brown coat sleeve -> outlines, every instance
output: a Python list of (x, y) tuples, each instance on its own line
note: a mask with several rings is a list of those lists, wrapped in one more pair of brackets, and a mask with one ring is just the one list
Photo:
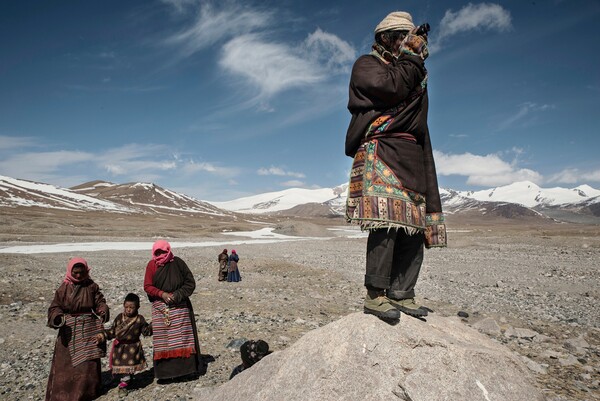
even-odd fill
[(386, 64), (378, 58), (372, 55), (363, 55), (354, 63), (350, 80), (348, 109), (353, 114), (346, 135), (345, 154), (350, 157), (354, 156), (361, 142), (370, 123), (375, 119), (380, 116), (382, 112), (396, 106), (405, 100), (423, 80), (426, 74), (423, 62), (420, 57), (405, 55), (392, 63)]
[(60, 327), (64, 324), (64, 302), (66, 295), (66, 284), (63, 283), (59, 288), (55, 291), (53, 300), (50, 305), (48, 309), (48, 321), (47, 323), (48, 327), (54, 328), (56, 329)]
[(142, 323), (141, 328), (141, 332), (143, 336), (152, 336), (153, 332), (152, 324), (147, 322), (143, 316), (140, 316)]
[(186, 263), (180, 258), (176, 258), (177, 264), (184, 281), (183, 285), (177, 290), (173, 292), (174, 299), (176, 303), (181, 302), (190, 297), (195, 289), (196, 284), (192, 273)]
[(399, 59), (387, 65), (377, 57), (370, 55), (360, 57), (354, 64), (351, 77), (349, 102), (348, 107), (350, 111), (370, 109), (383, 110), (396, 106), (407, 98), (426, 76), (422, 60), (418, 57), (408, 56)]
[(122, 318), (120, 313), (115, 319), (112, 324), (111, 328), (109, 329), (104, 330), (104, 335), (106, 340), (110, 340), (115, 338), (116, 336), (116, 329)]
[(99, 286), (94, 282), (95, 289), (94, 287), (94, 305), (95, 313), (103, 317), (103, 322), (106, 322), (110, 320), (110, 312), (104, 296), (100, 290)]

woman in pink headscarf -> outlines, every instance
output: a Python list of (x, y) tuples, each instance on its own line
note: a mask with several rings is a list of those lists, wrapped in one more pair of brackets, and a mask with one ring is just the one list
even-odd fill
[(228, 268), (227, 281), (230, 282), (237, 282), (241, 281), (241, 276), (238, 267), (239, 257), (236, 251), (237, 250), (232, 250), (231, 254), (229, 257), (229, 264)]
[(85, 259), (81, 258), (72, 258), (68, 263), (65, 277), (59, 288), (55, 291), (54, 298), (48, 310), (48, 327), (58, 329), (58, 334), (48, 380), (46, 395), (46, 401), (57, 400), (73, 401), (94, 399), (100, 395), (101, 387), (101, 365), (100, 358), (105, 355), (105, 344), (98, 344), (96, 336), (103, 331), (103, 323), (109, 319), (109, 309), (99, 287), (90, 277), (90, 269)]
[(144, 282), (144, 289), (147, 294), (152, 305), (152, 313), (154, 356), (154, 374), (161, 384), (173, 379), (194, 376), (198, 376), (205, 373), (205, 368), (201, 358), (200, 350), (192, 305), (189, 298), (195, 289), (195, 280), (189, 268), (183, 260), (173, 255), (170, 244), (164, 240), (159, 240), (154, 243), (152, 251), (152, 258), (147, 265)]

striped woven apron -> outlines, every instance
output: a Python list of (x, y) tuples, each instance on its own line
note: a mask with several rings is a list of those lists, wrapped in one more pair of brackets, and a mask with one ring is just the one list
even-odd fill
[(81, 314), (65, 314), (65, 324), (63, 330), (69, 327), (72, 331), (70, 334), (70, 340), (68, 348), (71, 358), (72, 366), (74, 367), (85, 361), (101, 358), (105, 356), (105, 351), (96, 342), (96, 336), (104, 331), (102, 322), (91, 313), (83, 313)]
[(195, 342), (192, 324), (190, 317), (190, 310), (185, 303), (173, 305), (167, 305), (162, 300), (157, 300), (152, 303), (153, 343), (154, 347), (153, 360), (176, 358), (186, 358), (196, 353)]

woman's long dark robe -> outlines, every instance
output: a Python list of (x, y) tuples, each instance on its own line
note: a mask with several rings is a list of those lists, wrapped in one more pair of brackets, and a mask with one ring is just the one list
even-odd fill
[(239, 256), (236, 254), (232, 254), (229, 258), (229, 264), (227, 277), (227, 281), (230, 282), (237, 282), (241, 281), (241, 276), (238, 267)]
[[(59, 328), (58, 336), (55, 343), (54, 353), (47, 385), (46, 401), (76, 401), (91, 400), (99, 396), (101, 391), (101, 363), (99, 358), (83, 362), (73, 367), (69, 347), (72, 337), (72, 328), (65, 324)], [(63, 283), (55, 292), (54, 298), (48, 310), (48, 326), (56, 329), (62, 315), (67, 314), (89, 313), (93, 310), (97, 313), (103, 312), (105, 321), (109, 319), (109, 311), (104, 298), (98, 286), (91, 279), (80, 285), (75, 285)]]
[[(175, 257), (172, 261), (163, 266), (158, 268), (152, 278), (152, 285), (162, 291), (173, 294), (175, 303), (185, 302), (189, 310), (189, 314), (194, 336), (196, 353), (186, 358), (175, 358), (154, 360), (154, 374), (157, 379), (171, 379), (194, 374), (204, 374), (204, 366), (201, 357), (197, 331), (193, 309), (192, 305), (189, 299), (195, 289), (195, 280), (190, 270), (186, 264), (182, 259)], [(149, 295), (149, 300), (152, 302), (160, 299)], [(154, 263), (152, 260), (147, 268)]]

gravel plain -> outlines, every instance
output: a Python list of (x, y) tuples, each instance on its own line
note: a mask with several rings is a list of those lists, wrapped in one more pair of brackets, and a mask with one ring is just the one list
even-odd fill
[[(600, 400), (600, 307), (600, 227), (542, 222), (511, 222), (500, 220), (477, 224), (452, 218), (449, 224), (449, 248), (427, 251), (417, 290), (418, 299), (440, 314), (447, 316), (461, 314), (466, 324), (472, 325), (520, 355), (534, 373), (539, 387), (550, 401), (583, 400)], [(104, 234), (103, 222), (84, 227), (79, 219), (60, 223), (36, 220), (38, 228), (25, 224), (18, 229), (5, 231), (0, 247), (64, 241), (75, 242), (130, 240), (152, 242), (164, 229), (167, 239), (175, 241), (223, 241), (223, 245), (174, 249), (175, 253), (188, 263), (197, 280), (196, 291), (192, 297), (202, 352), (209, 362), (207, 375), (188, 382), (159, 385), (153, 379), (151, 368), (137, 376), (133, 390), (125, 397), (119, 394), (104, 363), (105, 392), (99, 400), (192, 400), (196, 386), (213, 386), (226, 382), (233, 367), (241, 362), (237, 348), (243, 339), (264, 339), (274, 351), (284, 349), (310, 330), (323, 326), (347, 314), (362, 310), (364, 265), (366, 237), (357, 231), (331, 230), (326, 228), (344, 228), (341, 220), (313, 221), (271, 221), (280, 233), (314, 238), (281, 243), (236, 245), (242, 279), (240, 283), (217, 282), (217, 254), (239, 237), (228, 236), (222, 231), (237, 228), (219, 226), (185, 231), (156, 227), (147, 236), (142, 226), (121, 227), (118, 238)], [(67, 260), (74, 255), (85, 257), (92, 268), (92, 277), (102, 288), (114, 318), (120, 311), (123, 297), (129, 292), (143, 293), (142, 284), (145, 266), (151, 253), (147, 251), (105, 251), (34, 254), (1, 253), (3, 273), (0, 280), (0, 397), (4, 400), (43, 400), (56, 332), (45, 326), (47, 308), (63, 276)], [(152, 340), (147, 338), (142, 341), (150, 362), (152, 352)], [(143, 296), (141, 313), (149, 319), (151, 308)]]

